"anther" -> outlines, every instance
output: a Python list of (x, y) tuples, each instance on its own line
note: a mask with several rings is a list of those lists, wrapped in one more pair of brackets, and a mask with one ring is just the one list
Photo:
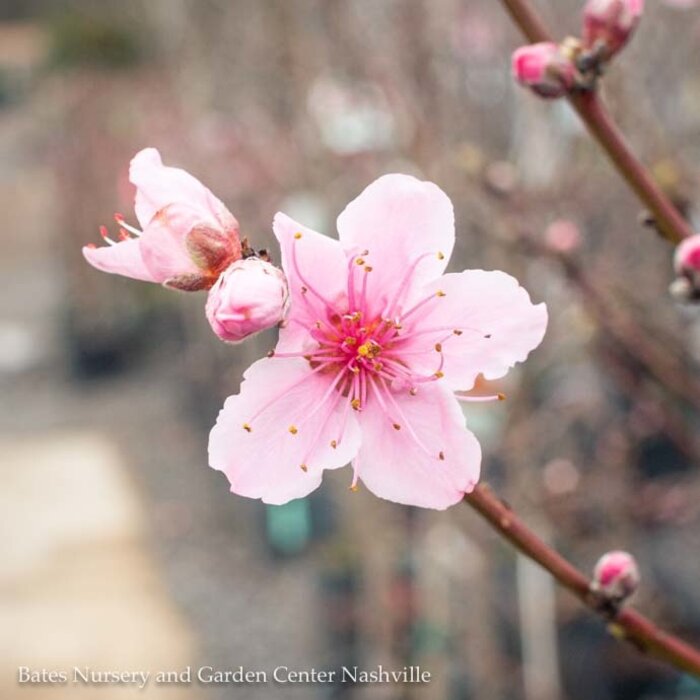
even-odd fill
[(358, 266), (362, 266), (365, 265), (365, 260), (362, 258), (357, 258), (355, 261), (355, 262)]
[(308, 470), (308, 468), (306, 464), (301, 464), (300, 467), (303, 472), (307, 472)]
[(397, 423), (393, 423), (393, 428), (398, 431), (401, 430), (401, 425)]
[(436, 292), (436, 296), (439, 297), (445, 297), (446, 295), (445, 291), (439, 290)]
[(441, 261), (444, 260), (445, 256), (441, 251), (438, 251), (437, 254), (437, 259)]
[(270, 350), (267, 354), (267, 357), (270, 358), (274, 357), (275, 353), (274, 350)]
[(355, 337), (351, 337), (349, 336), (345, 338), (344, 342), (346, 345), (350, 345), (352, 346), (356, 345), (357, 341)]
[(334, 449), (338, 448), (337, 447), (337, 442), (336, 440), (332, 440), (330, 443), (330, 446)]
[(497, 396), (499, 401), (505, 401), (507, 397), (506, 394), (502, 393), (498, 393)]
[(125, 218), (122, 214), (116, 212), (113, 216), (114, 220), (119, 224), (121, 224), (124, 222)]
[(121, 241), (130, 240), (131, 238), (130, 234), (123, 228), (119, 228), (119, 238)]
[(442, 352), (442, 344), (440, 343), (436, 343), (435, 346), (435, 350), (438, 352)]
[(374, 269), (370, 266), (365, 266), (364, 269), (365, 272), (368, 273), (372, 271)]
[(418, 392), (418, 389), (414, 387), (409, 390), (409, 394), (412, 396), (416, 396)]
[(244, 423), (242, 426), (245, 431), (249, 433), (253, 432), (252, 431), (252, 427), (247, 423)]
[(294, 239), (298, 240), (302, 238), (302, 233), (300, 232), (296, 232), (294, 235)]
[(289, 426), (288, 430), (292, 435), (296, 435), (298, 433), (298, 429), (294, 425), (290, 425), (292, 426)]
[(461, 336), (463, 333), (463, 331), (456, 329), (453, 331), (454, 335)]
[(440, 451), (438, 456), (441, 461), (443, 461), (445, 460), (445, 456), (443, 451)]
[(435, 372), (434, 376), (436, 379), (440, 379), (444, 377), (444, 373), (442, 371), (439, 371)]
[(349, 489), (350, 491), (355, 492), (355, 493), (359, 491), (359, 486), (356, 484), (354, 484), (349, 487)]
[(356, 398), (351, 400), (351, 405), (353, 409), (353, 410), (358, 411), (361, 409), (361, 403), (360, 399)]
[(300, 290), (302, 294), (306, 294), (308, 291), (308, 289), (304, 286), (303, 285), (300, 289)]

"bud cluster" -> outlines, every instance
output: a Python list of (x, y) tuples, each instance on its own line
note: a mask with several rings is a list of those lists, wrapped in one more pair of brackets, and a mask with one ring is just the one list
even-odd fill
[(589, 0), (584, 8), (581, 38), (569, 38), (559, 45), (552, 42), (543, 42), (524, 46), (515, 51), (512, 58), (512, 72), (515, 80), (541, 97), (549, 99), (561, 97), (574, 90), (590, 89), (607, 64), (629, 41), (642, 16), (644, 0)]

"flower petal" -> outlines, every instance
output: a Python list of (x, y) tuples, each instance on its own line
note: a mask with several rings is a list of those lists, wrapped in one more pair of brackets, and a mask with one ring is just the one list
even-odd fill
[(132, 239), (118, 242), (114, 245), (110, 245), (98, 247), (86, 246), (82, 249), (83, 255), (90, 264), (97, 269), (109, 273), (118, 274), (142, 281), (153, 282), (161, 281), (156, 279), (145, 265), (140, 247), (140, 240)]
[[(344, 466), (356, 455), (359, 446), (360, 432), (354, 413), (342, 410), (339, 403), (333, 408), (333, 401), (339, 396), (334, 390), (322, 405), (331, 381), (328, 376), (313, 372), (304, 359), (260, 359), (246, 371), (240, 393), (228, 398), (210, 434), (209, 447), (209, 460), (212, 467), (225, 473), (231, 483), (231, 492), (273, 504), (281, 504), (306, 495), (319, 486), (323, 470)], [(339, 439), (343, 420), (347, 420), (342, 439), (335, 450), (330, 442)], [(306, 464), (307, 472), (301, 469), (302, 464)], [(296, 434), (289, 429), (295, 425)]]
[(170, 278), (182, 275), (201, 272), (187, 250), (185, 239), (195, 226), (203, 223), (200, 210), (180, 203), (174, 203), (158, 211), (144, 230), (140, 240), (144, 263), (156, 280), (163, 282)]
[(339, 241), (306, 228), (281, 212), (274, 215), (273, 230), (281, 246), (282, 265), (289, 285), (291, 304), (288, 318), (285, 327), (281, 329), (278, 350), (294, 351), (307, 349), (309, 343), (315, 344), (308, 330), (314, 328), (317, 321), (325, 321), (327, 317), (326, 305), (317, 297), (318, 293), (341, 314), (347, 312), (347, 294), (346, 290), (347, 270), (346, 258)]
[[(362, 445), (355, 464), (358, 477), (375, 495), (395, 502), (429, 508), (443, 509), (459, 501), (465, 493), (471, 491), (479, 478), (481, 455), (479, 443), (467, 428), (464, 415), (456, 399), (446, 387), (436, 384), (421, 386), (415, 397), (406, 392), (391, 394), (403, 416), (387, 401), (388, 416), (378, 401), (370, 399), (360, 415), (362, 434)], [(397, 431), (393, 426), (394, 422), (402, 427)]]
[(182, 203), (200, 211), (199, 219), (204, 222), (209, 221), (213, 224), (217, 224), (225, 229), (234, 228), (236, 223), (234, 218), (219, 199), (214, 196), (201, 182), (184, 170), (163, 165), (159, 152), (154, 148), (146, 148), (135, 155), (130, 164), (130, 180), (137, 188), (135, 204), (135, 211), (142, 228), (146, 228), (158, 211), (176, 202)]
[[(425, 314), (410, 328), (405, 329), (406, 334), (432, 328), (440, 329), (433, 334), (424, 334), (416, 337), (414, 345), (422, 344), (431, 354), (424, 357), (423, 372), (435, 371), (436, 357), (434, 344), (440, 341), (444, 360), (441, 370), (448, 385), (455, 390), (467, 390), (473, 387), (475, 380), (480, 373), (490, 380), (503, 377), (513, 365), (526, 359), (529, 353), (541, 343), (547, 326), (548, 315), (545, 304), (533, 305), (527, 292), (511, 275), (498, 271), (469, 270), (461, 273), (448, 274), (425, 287), (425, 296), (436, 295), (438, 291), (444, 293), (428, 306)], [(416, 369), (420, 363), (420, 355), (412, 365)], [(451, 329), (460, 330), (460, 335), (452, 334)]]
[(373, 311), (379, 314), (408, 273), (412, 283), (406, 289), (406, 299), (410, 298), (412, 287), (431, 281), (443, 273), (454, 246), (455, 236), (453, 207), (447, 195), (433, 183), (420, 181), (412, 176), (397, 174), (390, 174), (381, 177), (367, 187), (338, 217), (337, 225), (341, 243), (348, 252), (370, 252), (364, 257), (373, 270), (368, 279), (367, 299), (373, 301)]

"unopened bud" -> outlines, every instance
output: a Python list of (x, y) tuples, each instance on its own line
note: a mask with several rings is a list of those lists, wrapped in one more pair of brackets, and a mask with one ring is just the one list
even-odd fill
[(246, 258), (235, 262), (229, 266), (210, 290), (206, 306), (206, 315), (213, 330), (218, 337), (227, 342), (238, 342), (253, 334), (271, 327), (283, 321), (288, 305), (288, 288), (283, 272), (271, 264), (258, 258)]
[(584, 9), (583, 24), (583, 43), (586, 49), (599, 53), (605, 60), (609, 59), (623, 48), (630, 39), (640, 20), (644, 9), (644, 0), (589, 0)]
[(540, 96), (546, 98), (556, 98), (564, 96), (575, 84), (576, 74), (576, 69), (573, 62), (563, 54), (559, 46), (552, 42), (544, 42), (521, 47), (512, 54), (512, 74), (517, 81)]
[(625, 551), (613, 551), (601, 556), (595, 567), (592, 588), (596, 591), (601, 593), (609, 599), (618, 603), (622, 602), (631, 596), (638, 588), (640, 581), (640, 576), (637, 564), (633, 556)]
[(700, 233), (684, 239), (677, 247), (674, 256), (674, 267), (677, 277), (669, 288), (672, 296), (682, 301), (698, 301), (700, 297)]

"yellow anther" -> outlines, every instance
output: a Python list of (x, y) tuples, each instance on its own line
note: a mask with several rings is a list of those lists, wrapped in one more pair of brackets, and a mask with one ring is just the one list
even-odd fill
[(288, 430), (292, 435), (296, 435), (298, 432), (298, 430), (296, 426), (292, 425), (290, 426), (289, 426)]
[(346, 337), (344, 341), (345, 344), (348, 345), (354, 346), (355, 345), (357, 341), (355, 337)]
[(444, 260), (445, 256), (441, 251), (438, 251), (437, 253), (437, 257), (440, 261)]
[(252, 432), (252, 428), (248, 423), (244, 423), (242, 426), (245, 431), (249, 433)]
[(436, 292), (436, 296), (439, 297), (445, 297), (446, 295), (445, 291), (439, 290)]
[(336, 449), (338, 444), (336, 440), (332, 440), (330, 443), (330, 446), (334, 449)]
[(381, 371), (383, 368), (383, 363), (382, 363), (378, 361), (373, 361), (372, 365), (375, 371)]
[(356, 484), (354, 484), (349, 487), (349, 490), (353, 492), (358, 492), (359, 490), (359, 486)]
[(358, 266), (362, 266), (365, 265), (365, 260), (362, 258), (357, 258), (355, 261), (355, 262)]
[(302, 238), (302, 234), (301, 232), (297, 232), (294, 234), (294, 238), (297, 240), (301, 239)]
[(365, 266), (364, 269), (365, 272), (368, 273), (372, 271), (374, 269), (370, 266)]
[(435, 350), (438, 352), (442, 352), (442, 347), (441, 343), (436, 343), (435, 346)]
[(301, 464), (300, 467), (303, 472), (307, 472), (308, 470), (308, 468), (306, 464)]
[(499, 393), (497, 394), (499, 402), (500, 401), (505, 401), (507, 397), (506, 398), (506, 394), (502, 393)]
[(357, 352), (359, 356), (365, 357), (369, 356), (371, 352), (371, 348), (369, 344), (370, 343), (364, 343), (358, 347)]
[(435, 372), (434, 376), (436, 379), (440, 379), (444, 377), (444, 373), (442, 371), (439, 371)]
[(445, 460), (445, 456), (443, 451), (440, 451), (438, 456), (441, 461), (443, 461)]
[(354, 365), (349, 370), (355, 374), (359, 374), (360, 372), (360, 368)]
[(352, 407), (355, 411), (359, 411), (361, 407), (361, 403), (360, 399), (356, 398), (351, 401), (351, 405)]
[(401, 425), (397, 423), (393, 423), (393, 428), (398, 431), (401, 430)]

